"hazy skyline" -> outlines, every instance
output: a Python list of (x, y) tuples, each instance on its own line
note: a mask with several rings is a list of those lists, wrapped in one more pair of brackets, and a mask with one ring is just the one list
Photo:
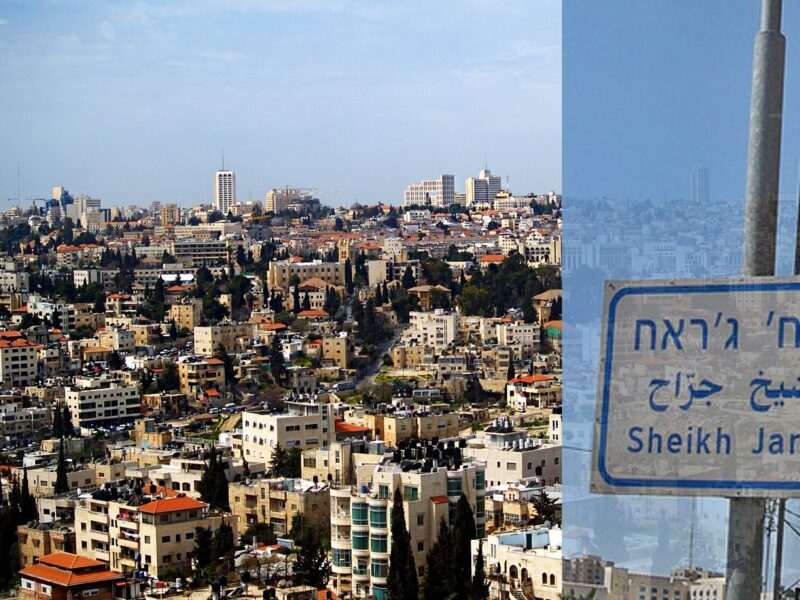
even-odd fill
[(216, 1), (97, 3), (89, 2), (8, 2), (0, 5), (0, 124), (5, 142), (0, 149), (0, 200), (17, 196), (17, 165), (21, 170), (21, 199), (48, 196), (52, 185), (102, 198), (104, 205), (147, 204), (154, 200), (188, 205), (211, 201), (213, 172), (220, 167), (223, 148), (226, 166), (237, 173), (237, 199), (262, 198), (267, 189), (287, 185), (319, 188), (322, 201), (346, 206), (355, 201), (401, 203), (403, 188), (411, 182), (449, 172), (456, 176), (456, 190), (463, 191), (464, 179), (487, 165), (518, 193), (561, 191), (561, 5), (557, 0), (491, 2), (480, 0), (427, 3), (350, 2), (334, 0)]

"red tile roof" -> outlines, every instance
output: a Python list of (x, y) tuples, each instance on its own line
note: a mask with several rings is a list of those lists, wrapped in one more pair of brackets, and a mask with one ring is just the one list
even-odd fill
[(368, 432), (372, 430), (369, 427), (361, 426), (350, 423), (340, 420), (335, 420), (335, 429), (336, 433), (353, 433)]
[(34, 564), (19, 571), (20, 575), (26, 577), (66, 587), (76, 586), (105, 581), (124, 581), (125, 577), (120, 574), (107, 569), (91, 571), (84, 573), (75, 573), (40, 564)]
[(441, 495), (443, 496), (437, 496), (431, 497), (431, 501), (435, 504), (443, 504), (448, 502), (448, 498), (449, 497)]
[(186, 496), (180, 496), (180, 497), (160, 499), (143, 505), (139, 508), (140, 512), (151, 514), (160, 514), (185, 510), (202, 509), (208, 506), (206, 503), (192, 499)]
[(528, 375), (517, 377), (509, 381), (510, 385), (511, 384), (523, 383), (522, 384), (538, 382), (551, 381), (555, 379), (551, 376), (539, 374), (531, 374)]

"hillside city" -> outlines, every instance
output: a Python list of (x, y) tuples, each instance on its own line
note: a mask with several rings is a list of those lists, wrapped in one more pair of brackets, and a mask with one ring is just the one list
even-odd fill
[(214, 172), (212, 202), (187, 208), (175, 203), (108, 207), (98, 198), (53, 186), (52, 194), (25, 207), (11, 199), (0, 216), (0, 468), (2, 479), (0, 587), (23, 600), (257, 596), (284, 600), (358, 598), (557, 600), (562, 597), (561, 471), (562, 447), (561, 197), (555, 193), (513, 194), (486, 168), (457, 189), (453, 174), (410, 184), (395, 203), (326, 207), (314, 189), (275, 188), (259, 200), (238, 201), (234, 170)]

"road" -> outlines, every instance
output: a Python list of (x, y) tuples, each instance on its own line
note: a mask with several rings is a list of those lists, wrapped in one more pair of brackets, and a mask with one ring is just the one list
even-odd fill
[(383, 356), (400, 338), (408, 325), (399, 325), (394, 331), (392, 337), (388, 340), (380, 344), (376, 349), (373, 359), (369, 364), (361, 377), (357, 381), (357, 387), (361, 388), (367, 385), (373, 385), (382, 365)]

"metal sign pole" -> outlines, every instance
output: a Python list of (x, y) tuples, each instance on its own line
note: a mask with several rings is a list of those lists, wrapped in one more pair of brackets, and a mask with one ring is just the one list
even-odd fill
[[(780, 162), (785, 49), (785, 39), (781, 32), (782, 0), (762, 0), (761, 28), (755, 39), (753, 70), (745, 211), (743, 271), (745, 276), (773, 276), (775, 271), (779, 170)], [(730, 500), (728, 543), (727, 547), (726, 600), (756, 600), (760, 597), (762, 586), (763, 536), (765, 502), (764, 498), (734, 498)]]

